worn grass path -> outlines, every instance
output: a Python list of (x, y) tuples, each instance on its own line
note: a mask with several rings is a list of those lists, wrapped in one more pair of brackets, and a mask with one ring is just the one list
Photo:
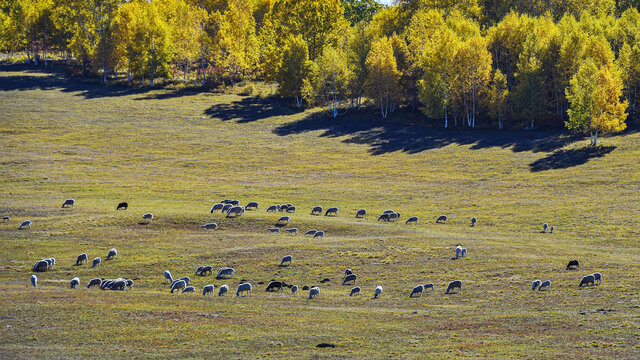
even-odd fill
[[(262, 99), (232, 95), (108, 88), (78, 83), (55, 75), (7, 67), (0, 71), (0, 215), (11, 215), (10, 223), (0, 223), (0, 352), (3, 358), (301, 358), (305, 359), (442, 358), (638, 358), (640, 354), (640, 134), (632, 132), (602, 139), (602, 149), (585, 149), (587, 142), (552, 132), (442, 131), (379, 123), (373, 114), (368, 122), (363, 115), (331, 121), (308, 112), (297, 112)], [(327, 232), (323, 240), (266, 233), (280, 214), (265, 213), (266, 205), (290, 202), (297, 206), (291, 225), (303, 232), (313, 227)], [(210, 205), (225, 198), (260, 202), (260, 209), (235, 220), (209, 213)], [(287, 292), (269, 295), (258, 282), (273, 279), (304, 285), (321, 285), (320, 299), (309, 301), (304, 291), (294, 297)], [(229, 284), (233, 293), (242, 278), (255, 284), (253, 297), (201, 297), (204, 284)], [(137, 279), (133, 291), (113, 292), (84, 288), (91, 277), (121, 277)], [(168, 268), (176, 277), (190, 275), (198, 294), (170, 295), (161, 275)], [(226, 282), (192, 275), (197, 265), (234, 266), (237, 276)], [(376, 222), (376, 215), (388, 208), (421, 218), (418, 226)], [(28, 287), (32, 263), (44, 257), (56, 257), (56, 269), (39, 275), (39, 289)], [(348, 298), (349, 286), (339, 285), (345, 267), (353, 269), (364, 292), (359, 298)], [(576, 287), (581, 276), (597, 271), (604, 275), (602, 286), (581, 290)], [(102, 267), (72, 266), (81, 252), (103, 259)], [(412, 286), (433, 282), (437, 288), (418, 299), (407, 298)], [(337, 217), (309, 216), (313, 205), (340, 207)], [(540, 293), (529, 290), (532, 279), (552, 279), (552, 291)], [(464, 282), (461, 294), (443, 295), (447, 283), (457, 278)], [(457, 243), (470, 249), (467, 259), (451, 261)], [(200, 230), (197, 226), (214, 221), (221, 226), (217, 232)], [(278, 268), (281, 257), (293, 254), (292, 267)], [(580, 260), (580, 271), (563, 270), (570, 259)], [(81, 277), (81, 289), (71, 290), (67, 285), (73, 276)], [(32, 219), (32, 230), (17, 231), (20, 220)], [(555, 234), (540, 234), (543, 221), (555, 226)], [(75, 198), (76, 208), (60, 209), (65, 198)], [(376, 285), (384, 286), (382, 299), (371, 300)], [(155, 215), (151, 225), (139, 224), (147, 211)], [(355, 220), (355, 211), (363, 206), (371, 215)], [(449, 215), (449, 225), (434, 224), (439, 214)], [(116, 260), (104, 261), (111, 247), (119, 249)], [(337, 344), (336, 349), (315, 349), (321, 341)], [(130, 203), (128, 211), (114, 211), (121, 200)], [(468, 225), (472, 215), (479, 219), (476, 228)]]

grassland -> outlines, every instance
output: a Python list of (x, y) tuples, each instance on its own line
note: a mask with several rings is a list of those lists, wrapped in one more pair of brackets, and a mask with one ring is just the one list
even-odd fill
[[(0, 223), (0, 352), (2, 358), (301, 358), (305, 359), (544, 358), (638, 358), (640, 354), (640, 192), (640, 134), (632, 132), (600, 139), (604, 147), (586, 150), (587, 141), (556, 132), (441, 131), (379, 122), (372, 113), (330, 120), (312, 111), (301, 112), (261, 98), (160, 90), (132, 90), (77, 83), (56, 75), (7, 66), (0, 71), (0, 213), (12, 216), (9, 223)], [(236, 285), (244, 278), (254, 283), (278, 279), (301, 285), (316, 285), (325, 277), (332, 281), (321, 285), (321, 298), (310, 301), (304, 295), (268, 294), (258, 285), (252, 297), (204, 298), (200, 295), (170, 295), (161, 273), (167, 268), (175, 275), (190, 275), (198, 291), (207, 283)], [(264, 212), (268, 204), (293, 202), (297, 207), (291, 227), (325, 229), (325, 239), (266, 234), (278, 215)], [(72, 276), (79, 276), (83, 285), (92, 277), (125, 277), (137, 279), (133, 291), (119, 292), (67, 288)], [(225, 198), (260, 202), (261, 209), (234, 220), (208, 213), (211, 205)], [(227, 282), (193, 276), (194, 268), (206, 264), (235, 267), (237, 277)], [(417, 226), (375, 222), (375, 215), (388, 208), (422, 219)], [(52, 256), (58, 260), (55, 270), (39, 275), (39, 289), (28, 287), (33, 261)], [(357, 272), (364, 295), (351, 299), (339, 280), (346, 266)], [(601, 286), (582, 290), (577, 287), (580, 278), (596, 270), (605, 276)], [(71, 266), (80, 252), (103, 257), (103, 267)], [(437, 289), (419, 299), (407, 298), (412, 286), (433, 281)], [(312, 205), (339, 206), (337, 218), (309, 216)], [(464, 284), (460, 295), (443, 295), (446, 282), (460, 278)], [(552, 279), (551, 292), (531, 292), (532, 279)], [(458, 243), (470, 249), (465, 260), (450, 260)], [(213, 220), (221, 226), (218, 232), (204, 232), (197, 227)], [(295, 257), (291, 268), (276, 267), (283, 254)], [(567, 271), (563, 268), (570, 259), (580, 259), (579, 271)], [(372, 215), (365, 219), (354, 219), (355, 211), (364, 206)], [(555, 234), (540, 234), (543, 221), (556, 226)], [(375, 285), (385, 286), (382, 299), (370, 299)], [(154, 212), (153, 224), (140, 225), (142, 213)], [(32, 219), (32, 230), (17, 231), (20, 220)], [(59, 208), (65, 198), (76, 198), (75, 209)], [(104, 262), (108, 249), (117, 247), (119, 258)], [(449, 225), (434, 224), (439, 214), (449, 214)], [(321, 341), (337, 344), (336, 349), (315, 349)], [(120, 201), (128, 201), (129, 211), (114, 211)], [(469, 227), (471, 216), (478, 217), (478, 227)]]

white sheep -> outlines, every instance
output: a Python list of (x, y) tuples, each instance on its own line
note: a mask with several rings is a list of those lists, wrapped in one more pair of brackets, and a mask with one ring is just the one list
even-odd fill
[(594, 278), (594, 284), (600, 285), (601, 283), (602, 276), (601, 273), (597, 272), (592, 274)]
[(225, 284), (219, 287), (218, 297), (219, 296), (223, 296), (228, 293), (229, 289), (229, 288), (227, 284)]
[(73, 289), (78, 287), (80, 283), (80, 279), (77, 277), (75, 277), (71, 280), (70, 285), (72, 289)]
[(203, 287), (203, 296), (209, 294), (213, 294), (215, 289), (214, 285), (210, 284), (209, 284)]
[(289, 223), (291, 219), (289, 216), (281, 216), (276, 223), (277, 224), (289, 224)]
[(298, 233), (298, 229), (296, 228), (287, 228), (289, 229), (285, 229), (285, 233), (286, 232), (294, 236), (297, 236)]
[(84, 264), (88, 263), (88, 255), (85, 253), (81, 253), (77, 258), (75, 266), (76, 265)]
[(74, 207), (75, 201), (74, 199), (67, 199), (63, 202), (62, 207), (63, 208), (67, 207), (69, 206)]
[(311, 229), (304, 233), (304, 235), (311, 235), (311, 236), (315, 235), (315, 232), (316, 234), (318, 230), (314, 229)]
[(33, 287), (37, 287), (37, 282), (38, 280), (36, 275), (34, 274), (32, 274), (31, 277), (31, 284)]
[(236, 296), (240, 296), (243, 292), (244, 293), (248, 292), (250, 297), (252, 294), (252, 285), (249, 283), (242, 283), (244, 284), (240, 284), (237, 289)]
[(172, 294), (175, 290), (182, 289), (186, 288), (187, 284), (186, 281), (182, 280), (177, 280), (173, 282), (171, 286), (171, 292)]
[(258, 202), (252, 201), (253, 202), (249, 202), (245, 207), (246, 210), (253, 209), (258, 209), (259, 205)]
[(542, 281), (538, 279), (533, 281), (531, 286), (533, 291), (534, 291), (539, 287), (542, 282)]
[(220, 210), (223, 208), (224, 204), (220, 203), (217, 203), (213, 205), (210, 211), (210, 213), (214, 213), (212, 212)]
[(146, 223), (147, 223), (151, 222), (153, 218), (153, 214), (151, 213), (145, 213), (142, 217), (143, 221), (144, 219)]
[(229, 267), (222, 267), (224, 268), (220, 268), (217, 274), (216, 278), (218, 279), (222, 279), (229, 278), (233, 277), (234, 273), (234, 269)]
[(456, 251), (456, 256), (455, 254), (456, 259), (460, 258), (461, 256), (462, 251), (462, 247), (461, 246), (457, 246)]
[(173, 281), (173, 279), (171, 273), (167, 270), (164, 271), (164, 276), (165, 280), (169, 282), (170, 283), (174, 282)]
[(189, 287), (185, 287), (182, 291), (183, 294), (189, 292), (193, 293), (194, 291), (195, 293), (195, 287), (193, 286), (187, 286)]
[(116, 248), (112, 248), (108, 253), (106, 260), (110, 260), (112, 258), (117, 257), (117, 252)]
[(378, 298), (383, 293), (383, 289), (382, 286), (377, 286), (374, 291), (374, 298)]
[(97, 257), (93, 259), (92, 263), (92, 267), (95, 268), (97, 266), (101, 265), (101, 258), (99, 257)]
[(217, 230), (218, 226), (216, 223), (208, 223), (200, 226), (201, 229), (210, 230), (210, 229)]
[(548, 290), (549, 289), (551, 285), (551, 281), (549, 280), (544, 280), (540, 285), (538, 289), (538, 291)]
[(267, 230), (272, 234), (278, 234), (280, 233), (280, 229), (278, 228), (268, 228)]
[(268, 207), (266, 211), (269, 212), (274, 212), (278, 211), (279, 207), (279, 205), (272, 205)]
[(425, 291), (430, 288), (432, 290), (434, 290), (434, 284), (432, 283), (428, 283), (424, 285), (424, 287)]
[(319, 287), (315, 286), (317, 287), (312, 287), (309, 291), (309, 299), (313, 299), (314, 297), (318, 298), (319, 296), (320, 291)]
[(26, 226), (30, 229), (31, 229), (31, 227), (32, 221), (30, 220), (27, 220), (23, 221), (19, 227), (19, 230)]
[(3, 222), (9, 222), (10, 218), (10, 216), (3, 216), (1, 217), (0, 218)]
[(349, 296), (356, 296), (360, 295), (361, 288), (358, 286), (354, 286), (350, 291)]

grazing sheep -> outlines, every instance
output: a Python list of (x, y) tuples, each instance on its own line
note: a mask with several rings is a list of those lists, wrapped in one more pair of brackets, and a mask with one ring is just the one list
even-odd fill
[(7, 222), (11, 219), (10, 218), (9, 216), (2, 216), (0, 219), (2, 219), (3, 222)]
[(127, 286), (131, 289), (132, 289), (134, 284), (134, 280), (130, 279), (125, 279), (126, 285)]
[(173, 279), (171, 273), (167, 270), (164, 271), (164, 276), (165, 280), (166, 280), (170, 283), (174, 282), (173, 281)]
[(217, 274), (216, 278), (219, 279), (227, 279), (233, 277), (234, 273), (234, 269), (229, 267), (222, 267), (224, 268), (220, 268)]
[(47, 261), (43, 260), (39, 260), (34, 264), (33, 269), (34, 272), (44, 272), (48, 270), (49, 270), (49, 264)]
[(434, 284), (432, 283), (428, 283), (424, 285), (424, 287), (425, 291), (430, 288), (432, 290), (434, 290)]
[(313, 238), (322, 237), (323, 237), (325, 233), (323, 232), (325, 231), (317, 231), (313, 236)]
[(568, 264), (566, 268), (566, 270), (570, 270), (575, 268), (579, 268), (579, 261), (577, 260), (571, 260)]
[(456, 251), (456, 253), (455, 258), (457, 259), (461, 257), (462, 249), (462, 247), (461, 246), (457, 246)]
[(388, 222), (390, 218), (390, 214), (386, 213), (381, 214), (378, 218), (377, 221), (382, 221), (380, 220)]
[(467, 253), (467, 249), (466, 248), (462, 248), (461, 251), (461, 257), (465, 257)]
[(289, 207), (291, 205), (287, 204), (283, 204), (279, 206), (278, 211), (282, 212), (286, 211)]
[(223, 207), (225, 205), (221, 203), (215, 203), (211, 208), (210, 213), (212, 213), (216, 211), (220, 211)]
[(446, 290), (445, 294), (449, 294), (453, 292), (450, 292), (455, 289), (458, 289), (457, 293), (461, 292), (462, 283), (460, 280), (456, 280), (451, 282), (450, 282)]
[(319, 287), (311, 287), (313, 288), (309, 289), (309, 299), (313, 299), (314, 297), (318, 298), (319, 296), (320, 291)]
[(345, 276), (348, 275), (353, 274), (353, 272), (350, 268), (346, 268), (348, 269), (345, 269)]
[(75, 265), (77, 266), (81, 264), (85, 264), (88, 263), (88, 255), (85, 253), (81, 253), (83, 254), (78, 255)]
[(265, 291), (268, 292), (273, 292), (282, 291), (283, 288), (286, 284), (284, 282), (276, 281), (270, 281)]
[(303, 292), (304, 291), (309, 290), (309, 286), (306, 286), (306, 285), (302, 287)]
[(291, 264), (292, 260), (292, 256), (290, 255), (285, 255), (281, 261), (280, 265), (281, 267), (288, 266)]
[(323, 210), (322, 206), (316, 206), (312, 208), (311, 215), (320, 215), (323, 211)]
[(544, 223), (543, 226), (543, 231), (541, 231), (546, 233), (547, 229), (548, 231), (548, 225), (549, 227), (548, 223)]
[(350, 290), (349, 296), (356, 296), (360, 295), (361, 288), (358, 286), (354, 287)]
[(338, 210), (338, 208), (336, 207), (330, 207), (332, 208), (328, 208), (325, 214), (325, 216), (329, 216), (331, 213), (333, 216), (337, 216)]
[(69, 207), (74, 207), (75, 201), (74, 199), (67, 199), (63, 202), (62, 207), (62, 208)]
[(231, 199), (226, 199), (220, 202), (223, 204), (229, 204), (234, 201)]
[(351, 283), (353, 285), (355, 285), (357, 280), (357, 275), (352, 273), (350, 274), (345, 276), (343, 280), (342, 285), (346, 285), (349, 283)]
[(356, 218), (361, 218), (365, 217), (367, 213), (366, 209), (361, 209), (357, 210), (356, 214)]
[(597, 285), (600, 285), (601, 283), (602, 275), (598, 272), (591, 274), (594, 276), (594, 280)]
[(118, 204), (116, 210), (127, 210), (128, 208), (128, 203), (126, 202), (122, 202)]
[(214, 285), (210, 284), (207, 285), (203, 287), (203, 293), (202, 291), (203, 296), (209, 294), (213, 295), (214, 293), (215, 288)]
[(311, 229), (304, 233), (304, 235), (311, 235), (311, 236), (315, 235), (315, 232), (316, 234), (318, 230), (314, 229)]
[(195, 292), (195, 287), (193, 286), (187, 286), (189, 287), (185, 287), (182, 291), (183, 294), (188, 292), (191, 293)]
[(127, 284), (126, 280), (120, 278), (115, 280), (109, 285), (109, 289), (112, 290), (116, 290), (125, 291), (126, 289)]
[(73, 289), (74, 289), (78, 287), (80, 283), (80, 279), (78, 277), (74, 277), (71, 281), (70, 283), (70, 287)]
[(228, 293), (229, 289), (228, 285), (225, 284), (219, 287), (218, 297), (219, 296), (223, 296)]
[(595, 286), (595, 276), (592, 274), (583, 277), (580, 282), (579, 287), (587, 286), (590, 284), (593, 286)]
[(229, 204), (224, 204), (221, 210), (222, 213), (229, 212), (227, 211), (233, 207), (233, 205)]
[(543, 291), (543, 288), (545, 291), (549, 289), (551, 285), (551, 281), (549, 280), (545, 280), (545, 281), (541, 283), (538, 289), (538, 291)]
[(109, 288), (110, 286), (114, 281), (115, 280), (109, 279), (103, 279), (100, 285), (100, 289), (103, 290)]
[(101, 265), (101, 258), (99, 257), (97, 257), (92, 260), (92, 268), (96, 268), (94, 267)]
[(171, 286), (171, 292), (172, 294), (175, 290), (184, 289), (185, 289), (187, 285), (186, 281), (182, 280), (177, 280), (173, 282)]
[(19, 230), (26, 226), (30, 229), (31, 229), (31, 227), (32, 221), (30, 220), (27, 220), (23, 221), (19, 227)]
[(253, 202), (249, 202), (245, 207), (246, 210), (250, 210), (251, 209), (255, 210), (258, 209), (259, 204), (257, 203), (259, 202), (251, 201)]
[(50, 259), (45, 259), (45, 261), (47, 262), (48, 268), (46, 269), (50, 270), (53, 269), (53, 268), (55, 264), (55, 258), (48, 258)]
[(31, 284), (33, 287), (37, 287), (37, 282), (38, 280), (36, 275), (34, 274), (32, 274), (30, 279), (31, 283)]
[(531, 286), (533, 291), (534, 291), (541, 285), (542, 281), (538, 279), (539, 280), (535, 280), (532, 282), (532, 286)]
[(417, 216), (413, 216), (411, 217), (410, 217), (406, 220), (405, 224), (413, 223), (417, 224), (418, 222), (418, 218)]
[(441, 215), (437, 218), (436, 223), (447, 223), (447, 221), (448, 219), (446, 215)]
[(382, 286), (377, 286), (374, 291), (374, 298), (378, 298), (383, 293), (383, 289)]
[(411, 292), (409, 297), (411, 298), (416, 297), (421, 297), (424, 291), (424, 287), (423, 285), (419, 285), (415, 287), (414, 287)]
[(106, 260), (111, 260), (109, 259), (113, 258), (117, 257), (117, 250), (114, 248), (112, 248), (108, 253)]
[(268, 228), (267, 230), (272, 234), (279, 234), (280, 232), (280, 228)]
[(105, 279), (99, 278), (94, 278), (90, 280), (87, 286), (88, 289), (94, 286), (100, 286), (102, 282)]
[(295, 213), (296, 209), (296, 207), (295, 206), (290, 206), (292, 207), (288, 207), (286, 210), (287, 213)]
[(218, 226), (216, 223), (208, 223), (203, 225), (202, 226), (201, 224), (200, 229), (211, 230), (209, 229), (217, 230)]
[(237, 289), (236, 296), (240, 296), (243, 292), (244, 293), (248, 292), (250, 297), (252, 294), (252, 285), (249, 283), (242, 283), (244, 284), (240, 284)]
[(151, 222), (153, 218), (153, 214), (151, 213), (145, 213), (142, 217), (143, 220), (147, 223)]
[(279, 205), (272, 205), (268, 207), (266, 211), (269, 212), (275, 212), (279, 210)]
[(475, 227), (476, 223), (477, 223), (477, 219), (476, 217), (472, 217), (471, 220), (471, 227)]
[(553, 233), (554, 231), (554, 226), (550, 226), (550, 233)]
[(298, 287), (297, 285), (293, 285), (292, 287), (291, 285), (291, 291), (293, 295), (296, 295), (298, 291)]
[(208, 265), (206, 266), (201, 266), (197, 268), (196, 273), (197, 275), (204, 276), (208, 273), (210, 275), (212, 274), (213, 268), (212, 266)]
[(181, 277), (181, 278), (177, 280), (182, 280), (186, 282), (187, 286), (190, 282), (190, 277), (186, 276), (183, 277)]
[(287, 228), (289, 229), (285, 229), (285, 233), (286, 232), (294, 236), (297, 236), (298, 233), (298, 229), (296, 228)]
[(225, 217), (231, 217), (232, 214), (234, 216), (237, 217), (245, 214), (245, 208), (241, 206), (234, 206), (227, 211), (227, 216)]
[(240, 204), (239, 200), (233, 200), (229, 203), (234, 206), (238, 206)]
[(400, 218), (400, 214), (398, 213), (390, 213), (389, 216), (389, 221), (394, 221), (394, 222), (398, 220)]
[(395, 213), (395, 211), (390, 209), (383, 211), (383, 214), (388, 214)]
[(289, 216), (281, 216), (276, 223), (276, 225), (279, 224), (289, 224), (289, 223), (291, 219)]

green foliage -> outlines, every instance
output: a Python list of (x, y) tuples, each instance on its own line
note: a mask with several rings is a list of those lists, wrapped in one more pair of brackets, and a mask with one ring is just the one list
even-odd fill
[(371, 21), (373, 17), (377, 12), (384, 7), (378, 2), (374, 0), (341, 0), (342, 5), (344, 9), (344, 16), (346, 20), (350, 22), (352, 26), (362, 22), (367, 22)]
[(281, 96), (288, 97), (295, 97), (297, 106), (302, 107), (302, 91), (303, 85), (309, 73), (312, 64), (309, 60), (308, 50), (307, 45), (299, 34), (298, 36), (292, 36), (286, 41), (282, 50), (282, 63), (278, 69), (277, 80), (279, 84), (278, 91)]

